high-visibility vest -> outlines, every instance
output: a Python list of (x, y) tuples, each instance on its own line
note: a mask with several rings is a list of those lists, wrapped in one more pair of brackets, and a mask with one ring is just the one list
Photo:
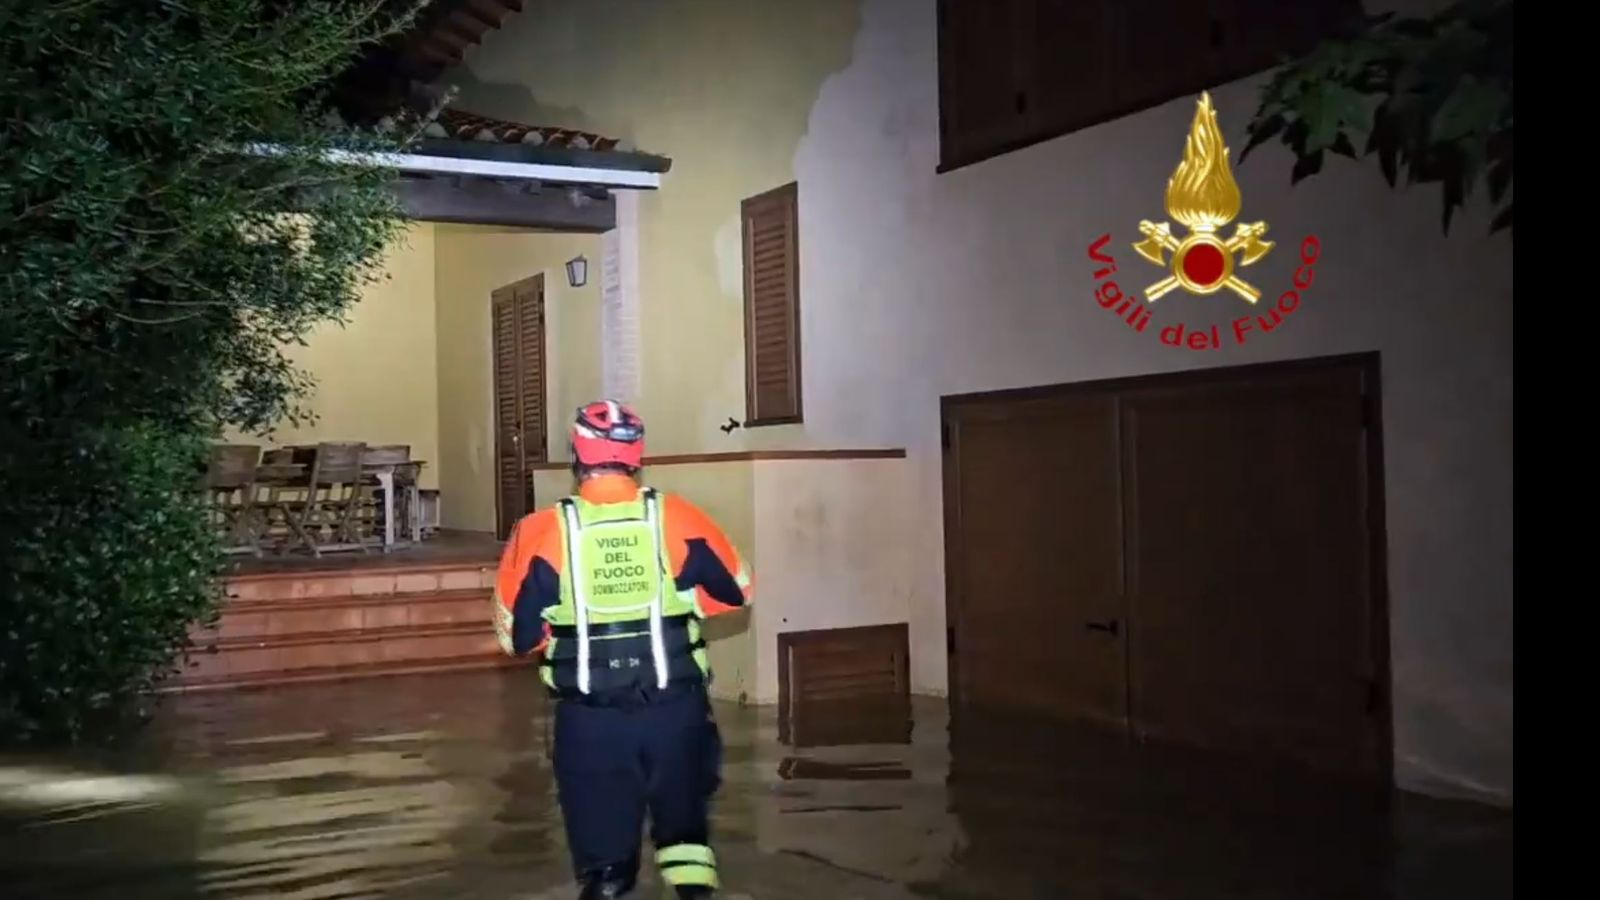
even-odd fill
[(551, 626), (551, 638), (540, 666), (545, 684), (559, 696), (593, 695), (650, 684), (661, 690), (675, 683), (708, 681), (709, 671), (693, 589), (678, 592), (666, 549), (659, 494), (647, 487), (632, 502), (598, 505), (577, 497), (561, 500), (558, 506), (564, 571), (560, 579), (561, 601), (543, 614)]

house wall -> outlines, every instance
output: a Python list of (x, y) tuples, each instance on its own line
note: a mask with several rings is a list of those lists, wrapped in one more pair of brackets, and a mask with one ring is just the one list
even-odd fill
[(856, 0), (754, 3), (743, 0), (673, 0), (662, 2), (548, 0), (533, 2), (467, 55), (467, 65), (448, 76), (460, 89), (457, 106), (482, 114), (593, 129), (673, 159), (667, 190), (639, 193), (639, 225), (642, 356), (638, 408), (648, 423), (652, 452), (661, 454), (787, 446), (800, 436), (795, 428), (724, 434), (716, 429), (731, 416), (744, 419), (740, 199), (793, 180), (796, 148), (822, 80), (847, 65), (859, 17)]
[(752, 558), (758, 592), (755, 637), (756, 678), (753, 698), (759, 703), (776, 703), (779, 697), (777, 638), (780, 633), (910, 622), (913, 618), (913, 545), (900, 537), (918, 526), (914, 520), (928, 509), (912, 494), (911, 470), (903, 459), (819, 459), (760, 460), (754, 463), (753, 499), (754, 543)]
[[(1136, 294), (1161, 274), (1131, 252), (1139, 220), (1164, 218), (1163, 189), (1179, 158), (1195, 107), (1192, 97), (939, 176), (935, 4), (921, 0), (755, 4), (724, 0), (543, 2), (512, 18), (452, 75), (466, 107), (522, 120), (556, 120), (617, 134), (675, 160), (663, 189), (640, 204), (644, 410), (657, 454), (778, 447), (904, 446), (907, 501), (896, 511), (871, 491), (818, 492), (822, 513), (786, 532), (782, 519), (807, 501), (774, 507), (758, 481), (752, 486), (758, 579), (779, 547), (825, 540), (826, 523), (884, 516), (879, 534), (901, 534), (897, 575), (845, 555), (845, 573), (806, 601), (811, 622), (850, 622), (876, 602), (877, 585), (905, 582), (916, 689), (936, 693), (946, 690), (938, 425), (940, 395), (1361, 351), (1382, 353), (1396, 769), (1401, 787), (1509, 801), (1512, 795), (1511, 392), (1511, 246), (1508, 236), (1486, 237), (1487, 216), (1473, 208), (1442, 237), (1438, 187), (1392, 191), (1372, 163), (1332, 158), (1320, 176), (1291, 187), (1287, 154), (1268, 146), (1234, 169), (1244, 195), (1243, 221), (1267, 220), (1276, 250), (1243, 274), (1274, 297), (1290, 283), (1301, 238), (1315, 233), (1323, 252), (1300, 308), (1274, 332), (1206, 353), (1163, 346), (1158, 331), (1179, 317), (1228, 324), (1238, 300), (1169, 295), (1147, 333), (1135, 333), (1094, 302), (1090, 243), (1109, 233), (1121, 283)], [(802, 426), (719, 433), (715, 425), (743, 412), (738, 200), (796, 178), (800, 186), (801, 313), (806, 423)], [(1262, 77), (1214, 88), (1221, 123), (1237, 156)], [(845, 483), (866, 460), (827, 470)]]
[[(317, 382), (307, 402), (317, 421), (300, 427), (280, 426), (269, 441), (230, 433), (229, 438), (277, 446), (328, 440), (363, 440), (371, 444), (410, 444), (414, 458), (424, 460), (423, 486), (440, 489), (442, 523), (445, 528), (487, 532), (495, 529), (493, 404), (490, 295), (494, 289), (543, 273), (545, 284), (551, 455), (565, 455), (564, 412), (599, 394), (599, 237), (481, 226), (417, 223), (389, 250), (384, 261), (384, 278), (367, 289), (343, 325), (331, 323), (318, 327), (303, 346), (285, 351)], [(564, 263), (581, 252), (591, 261), (590, 278), (582, 289), (568, 286)]]
[[(491, 295), (495, 289), (543, 273), (546, 309), (547, 393), (550, 453), (564, 457), (566, 413), (597, 394), (599, 387), (599, 237), (480, 226), (437, 225), (435, 231), (438, 359), (437, 419), (444, 476), (441, 482), (441, 521), (446, 528), (492, 533), (496, 528)], [(591, 262), (586, 286), (569, 287), (564, 263), (581, 253)], [(547, 495), (535, 490), (541, 504)]]
[(437, 487), (440, 482), (437, 351), (435, 333), (435, 228), (422, 222), (410, 227), (402, 239), (390, 247), (383, 264), (385, 278), (368, 287), (349, 312), (346, 323), (328, 323), (315, 328), (304, 347), (290, 346), (285, 353), (316, 381), (306, 404), (317, 420), (298, 427), (281, 425), (269, 439), (231, 434), (228, 439), (278, 446), (333, 441), (363, 441), (369, 444), (409, 444), (413, 458), (427, 461), (420, 478), (423, 487)]

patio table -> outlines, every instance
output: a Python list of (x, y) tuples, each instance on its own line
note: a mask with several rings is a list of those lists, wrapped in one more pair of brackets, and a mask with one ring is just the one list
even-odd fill
[(409, 470), (411, 477), (407, 486), (407, 512), (409, 539), (408, 543), (420, 542), (420, 496), (417, 476), (421, 468), (426, 465), (425, 461), (408, 460), (401, 462), (363, 464), (363, 472), (373, 476), (378, 481), (383, 493), (384, 519), (383, 550), (387, 553), (397, 545), (395, 523), (395, 482), (397, 474)]

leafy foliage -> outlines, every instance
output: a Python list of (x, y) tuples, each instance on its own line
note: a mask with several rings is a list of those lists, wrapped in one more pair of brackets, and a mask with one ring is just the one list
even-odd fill
[(1465, 203), (1480, 180), (1486, 179), (1491, 202), (1497, 207), (1490, 232), (1511, 227), (1513, 159), (1512, 51), (1513, 7), (1511, 0), (1462, 0), (1429, 19), (1402, 19), (1387, 15), (1369, 19), (1358, 35), (1325, 43), (1306, 57), (1280, 69), (1264, 89), (1240, 162), (1256, 147), (1276, 136), (1295, 153), (1294, 183), (1321, 171), (1325, 152), (1351, 157), (1376, 155), (1389, 185), (1394, 186), (1403, 167), (1408, 183), (1441, 183), (1443, 190), (1443, 229), (1447, 234), (1454, 212)]
[(0, 725), (10, 740), (43, 736), (76, 738), (120, 723), (128, 709), (127, 700), (150, 687), (167, 670), (191, 623), (204, 620), (215, 610), (219, 557), (197, 492), (173, 488), (194, 483), (203, 470), (204, 448), (191, 436), (170, 434), (158, 427), (138, 426), (124, 430), (78, 431), (72, 446), (58, 446), (47, 456), (24, 461), (8, 448), (0, 460), (0, 489), (8, 499), (6, 516), (0, 523), (6, 565), (0, 577)]
[(0, 732), (75, 737), (98, 713), (117, 708), (170, 663), (190, 622), (213, 603), (214, 546), (194, 497), (197, 444), (229, 424), (255, 431), (303, 418), (308, 379), (284, 354), (321, 322), (341, 319), (379, 270), (380, 255), (403, 225), (386, 169), (361, 156), (332, 159), (327, 152), (400, 150), (410, 135), (367, 133), (329, 117), (324, 88), (366, 44), (410, 20), (417, 3), (398, 10), (385, 0), (0, 0), (0, 452), (0, 496), (7, 498), (0, 536)]

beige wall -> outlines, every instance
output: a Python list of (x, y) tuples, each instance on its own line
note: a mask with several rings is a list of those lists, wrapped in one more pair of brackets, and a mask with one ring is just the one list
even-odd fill
[[(315, 387), (307, 402), (317, 421), (297, 427), (280, 426), (265, 443), (276, 446), (332, 441), (363, 441), (369, 444), (410, 444), (413, 457), (428, 462), (422, 473), (422, 486), (435, 488), (440, 482), (438, 371), (435, 331), (435, 226), (417, 223), (386, 253), (384, 279), (368, 287), (343, 324), (330, 323), (317, 327), (303, 347), (289, 347), (288, 356), (315, 379)], [(259, 440), (231, 435), (230, 439)]]
[(910, 470), (904, 459), (797, 459), (754, 462), (754, 563), (759, 592), (759, 614), (756, 618), (756, 699), (765, 704), (778, 702), (777, 635), (788, 632), (909, 622), (912, 615), (912, 545), (903, 539), (922, 510), (911, 493)]
[[(280, 426), (268, 443), (275, 445), (333, 440), (410, 444), (414, 457), (427, 461), (422, 483), (441, 490), (441, 515), (445, 528), (491, 532), (495, 526), (490, 293), (497, 288), (541, 273), (545, 280), (551, 454), (565, 455), (565, 413), (599, 393), (599, 237), (488, 227), (417, 223), (389, 250), (384, 263), (386, 277), (367, 289), (344, 323), (320, 326), (303, 346), (287, 352), (317, 383), (306, 405), (317, 414), (315, 423), (298, 427)], [(574, 289), (567, 284), (565, 262), (581, 253), (591, 261), (588, 285)]]
[(536, 0), (468, 55), (468, 64), (448, 77), (461, 87), (460, 106), (484, 114), (584, 128), (632, 141), (639, 149), (673, 158), (666, 189), (639, 195), (642, 374), (638, 407), (648, 423), (652, 451), (663, 454), (785, 445), (797, 437), (790, 428), (723, 434), (716, 429), (731, 416), (744, 419), (741, 253), (738, 216), (740, 199), (794, 180), (794, 152), (821, 84), (849, 62), (851, 41), (859, 23), (857, 0), (762, 2), (743, 0), (673, 0), (666, 2)]
[[(1247, 219), (1269, 221), (1279, 248), (1250, 272), (1262, 286), (1287, 284), (1298, 239), (1314, 232), (1324, 244), (1315, 283), (1293, 321), (1247, 345), (1201, 355), (1134, 333), (1093, 303), (1087, 246), (1105, 232), (1133, 290), (1148, 284), (1130, 247), (1140, 219), (1162, 217), (1162, 195), (1195, 109), (1191, 97), (940, 176), (935, 6), (925, 0), (824, 0), (803, 4), (700, 0), (543, 2), (506, 22), (453, 76), (467, 105), (491, 114), (576, 125), (623, 136), (675, 160), (662, 190), (640, 204), (644, 408), (656, 453), (786, 447), (904, 446), (911, 505), (905, 527), (915, 686), (940, 693), (946, 684), (938, 429), (940, 395), (1359, 351), (1382, 353), (1396, 766), (1403, 787), (1510, 801), (1512, 793), (1511, 384), (1511, 247), (1509, 235), (1486, 237), (1487, 216), (1475, 207), (1440, 236), (1438, 186), (1392, 191), (1372, 163), (1331, 158), (1319, 177), (1291, 187), (1287, 154), (1268, 146), (1236, 169)], [(715, 425), (743, 412), (738, 200), (795, 178), (800, 182), (801, 309), (807, 421), (804, 426), (720, 434)], [(856, 564), (849, 575), (812, 599), (818, 617), (845, 621), (883, 578)], [(1262, 77), (1213, 90), (1222, 125), (1237, 155)], [(858, 516), (870, 495), (827, 498), (829, 517)], [(758, 504), (756, 572), (766, 579), (765, 508)]]
[[(491, 291), (541, 273), (544, 277), (546, 305), (546, 337), (550, 452), (565, 456), (565, 425), (571, 411), (599, 390), (599, 284), (600, 238), (590, 235), (557, 234), (474, 226), (439, 225), (435, 228), (438, 360), (437, 414), (442, 462), (441, 515), (444, 528), (492, 532), (496, 527), (493, 411)], [(588, 284), (580, 288), (569, 287), (564, 263), (581, 253), (590, 261)], [(535, 492), (542, 503), (547, 495)]]

